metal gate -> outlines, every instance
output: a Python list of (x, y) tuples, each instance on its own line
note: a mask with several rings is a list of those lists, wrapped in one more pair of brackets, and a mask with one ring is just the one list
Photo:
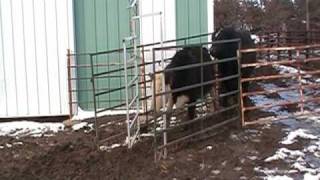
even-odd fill
[[(186, 104), (182, 109), (175, 108), (170, 112), (164, 107), (165, 101), (164, 97), (167, 95), (196, 88), (202, 88), (201, 92), (202, 92), (205, 85), (213, 85), (213, 92), (218, 85), (218, 84), (222, 82), (234, 79), (240, 83), (240, 69), (232, 75), (223, 77), (216, 77), (210, 81), (204, 81), (203, 77), (204, 73), (203, 69), (207, 66), (212, 66), (216, 68), (220, 63), (231, 62), (235, 61), (239, 64), (239, 60), (237, 56), (234, 57), (206, 62), (203, 61), (203, 53), (199, 63), (176, 67), (169, 70), (156, 70), (155, 65), (157, 63), (170, 62), (171, 58), (162, 59), (161, 54), (171, 51), (175, 52), (185, 47), (185, 45), (169, 46), (153, 48), (153, 87), (155, 87), (155, 81), (157, 74), (162, 74), (168, 71), (179, 71), (194, 68), (200, 68), (201, 75), (194, 74), (194, 76), (201, 76), (201, 83), (193, 84), (172, 90), (166, 90), (166, 88), (162, 88), (160, 93), (153, 90), (153, 94), (152, 96), (154, 104), (153, 106), (157, 108), (157, 98), (162, 98), (163, 110), (160, 112), (153, 111), (152, 120), (154, 127), (155, 155), (155, 160), (167, 157), (168, 152), (173, 147), (192, 138), (207, 138), (210, 136), (215, 135), (218, 131), (213, 132), (233, 122), (240, 122), (241, 115), (240, 104), (240, 86), (233, 91), (219, 94), (211, 94), (211, 96), (206, 96), (205, 94), (201, 93), (201, 97), (197, 102)], [(240, 39), (234, 39), (230, 40), (226, 40), (189, 45), (190, 46), (194, 46), (199, 48), (200, 52), (203, 47), (207, 48), (213, 44), (217, 44), (232, 43), (237, 44), (240, 48)], [(182, 117), (185, 111), (184, 109), (191, 106), (196, 106), (197, 116), (193, 119), (189, 119), (186, 121)], [(221, 107), (211, 108), (216, 104), (215, 102), (222, 98), (226, 98), (227, 97), (234, 97), (236, 100), (226, 107)], [(192, 130), (190, 131), (181, 130), (180, 128), (189, 127), (192, 126)], [(167, 112), (174, 114), (171, 116), (167, 116)]]
[[(320, 62), (320, 44), (315, 45), (309, 45), (286, 47), (264, 48), (240, 50), (240, 56), (247, 54), (245, 53), (257, 52), (258, 56), (258, 62), (249, 64), (241, 64), (242, 71), (247, 68), (258, 67), (255, 72), (261, 72), (253, 77), (242, 78), (240, 83), (247, 83), (254, 84), (255, 87), (250, 87), (248, 92), (241, 92), (242, 126), (276, 120), (285, 119), (298, 116), (319, 113), (316, 107), (319, 105), (320, 99), (319, 92), (320, 84), (319, 86), (320, 78), (319, 80), (320, 71), (318, 70)], [(260, 112), (262, 111), (268, 114), (253, 119), (248, 116), (249, 113), (253, 113), (260, 110), (259, 114), (264, 114)], [(256, 103), (254, 105), (250, 105), (244, 102), (248, 98)]]
[[(123, 49), (111, 51), (95, 53), (90, 53), (92, 83), (93, 91), (94, 110), (95, 118), (96, 135), (97, 143), (100, 144), (123, 135), (125, 133), (121, 133), (117, 135), (105, 138), (101, 138), (99, 118), (104, 113), (109, 110), (117, 110), (117, 108), (125, 107), (126, 132), (127, 134), (126, 139), (126, 143), (130, 149), (139, 137), (140, 131), (140, 121), (139, 116), (141, 113), (141, 108), (140, 101), (141, 97), (139, 91), (141, 82), (139, 82), (141, 75), (139, 71), (140, 65), (139, 65), (141, 57), (138, 46), (139, 42), (139, 37), (137, 32), (142, 18), (153, 16), (160, 16), (160, 25), (161, 29), (160, 34), (161, 40), (159, 44), (162, 46), (163, 42), (162, 12), (153, 13), (141, 15), (137, 15), (137, 6), (130, 6), (129, 10), (132, 14), (130, 22), (130, 36), (123, 39), (122, 45)], [(123, 62), (118, 61), (111, 64), (115, 65), (119, 65), (117, 69), (98, 72), (94, 67), (99, 65), (97, 60), (99, 56), (110, 57), (114, 53), (119, 53), (122, 52)], [(125, 102), (114, 106), (104, 108), (98, 107), (99, 102), (98, 101), (99, 97), (109, 95), (113, 92), (118, 92), (124, 90)], [(108, 78), (117, 77), (124, 80), (124, 85), (116, 88), (107, 87), (109, 88), (103, 91), (97, 92), (98, 87), (97, 82), (98, 79)]]

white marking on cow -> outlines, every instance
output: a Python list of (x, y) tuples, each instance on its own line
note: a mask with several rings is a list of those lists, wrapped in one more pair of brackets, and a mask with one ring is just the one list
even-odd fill
[(176, 108), (179, 109), (184, 107), (184, 105), (190, 101), (190, 98), (188, 96), (184, 95), (180, 96), (177, 97)]

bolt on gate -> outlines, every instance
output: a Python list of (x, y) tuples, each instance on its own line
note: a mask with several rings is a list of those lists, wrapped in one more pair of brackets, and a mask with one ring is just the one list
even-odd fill
[[(248, 92), (241, 92), (242, 126), (269, 121), (284, 119), (311, 114), (318, 114), (319, 112), (316, 107), (319, 105), (320, 99), (319, 95), (320, 81), (319, 77), (320, 73), (319, 67), (320, 63), (320, 44), (316, 44), (312, 45), (308, 45), (285, 47), (264, 48), (239, 50), (240, 57), (247, 53), (256, 52), (260, 54), (256, 63), (244, 64), (241, 65), (242, 70), (246, 68), (255, 67), (261, 73), (253, 77), (241, 78), (241, 84), (249, 82), (257, 84), (257, 87), (253, 88)], [(245, 115), (258, 110), (262, 110), (271, 113), (265, 117), (259, 117), (256, 119), (250, 119)], [(251, 106), (245, 103), (247, 98), (257, 102), (256, 106)], [(269, 98), (269, 102), (260, 104), (262, 100), (265, 100)]]

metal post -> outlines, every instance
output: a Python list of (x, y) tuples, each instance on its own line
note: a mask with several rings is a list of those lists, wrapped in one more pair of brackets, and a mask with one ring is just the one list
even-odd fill
[(243, 94), (242, 85), (241, 78), (242, 80), (241, 75), (241, 51), (240, 53), (241, 47), (241, 43), (239, 40), (238, 45), (237, 55), (238, 69), (238, 76), (239, 74), (238, 80), (238, 84), (239, 94), (238, 98), (239, 108), (239, 113), (241, 113), (240, 118), (240, 123), (241, 127), (244, 127), (245, 125), (245, 116), (243, 97), (244, 99)]
[[(142, 92), (142, 96), (145, 97), (147, 96), (147, 92), (146, 91), (147, 87), (146, 82), (146, 76), (145, 78), (146, 74), (145, 65), (144, 66), (145, 62), (145, 55), (144, 48), (143, 46), (141, 50), (142, 52), (142, 57), (141, 59), (143, 66), (141, 66), (142, 76), (142, 85), (143, 87)], [(146, 100), (142, 102), (142, 107), (143, 105), (144, 109), (143, 111), (147, 114), (144, 115), (146, 116), (145, 121), (145, 126), (148, 128), (149, 121), (148, 116), (148, 101)]]
[(93, 94), (92, 92), (93, 97), (94, 107), (94, 118), (95, 124), (96, 138), (95, 140), (97, 145), (99, 146), (99, 135), (98, 131), (99, 125), (97, 115), (96, 97), (95, 82), (94, 69), (93, 56), (94, 55), (90, 55), (91, 71), (91, 80), (92, 88)]
[(155, 59), (155, 51), (152, 47), (152, 56), (153, 64), (152, 62), (153, 67), (153, 71), (152, 78), (153, 79), (152, 84), (153, 84), (152, 87), (153, 87), (152, 92), (153, 108), (154, 106), (153, 111), (154, 128), (154, 146), (155, 150), (154, 153), (155, 151), (154, 157), (155, 163), (157, 160), (157, 134), (156, 130), (157, 124), (156, 125), (157, 121), (156, 102), (156, 92), (155, 88), (156, 84), (155, 80), (156, 78)]
[(306, 31), (309, 32), (310, 30), (310, 19), (309, 4), (309, 0), (306, 0)]
[[(162, 13), (160, 11), (160, 43), (161, 49), (163, 46), (163, 21), (162, 17), (163, 17)], [(161, 67), (163, 71), (165, 69), (164, 58), (164, 53), (162, 49), (161, 52)], [(163, 107), (165, 112), (167, 111), (166, 104), (166, 100), (165, 95), (162, 95), (162, 107)], [(164, 72), (161, 80), (162, 82), (162, 92), (165, 92), (165, 73)], [(166, 113), (163, 113), (164, 130), (165, 129), (167, 129), (167, 118)], [(167, 134), (166, 130), (163, 134), (164, 139), (163, 140), (164, 145), (168, 144), (167, 143)], [(167, 148), (164, 148), (164, 155), (163, 153), (165, 160), (167, 157)], [(169, 119), (169, 123), (170, 121), (172, 119)]]
[[(304, 111), (304, 97), (302, 84), (301, 69), (301, 63), (303, 62), (297, 61), (298, 65), (297, 63), (298, 69), (298, 77), (299, 85), (300, 101), (300, 110), (302, 114)], [(300, 50), (297, 50), (296, 55), (297, 60), (301, 59), (299, 58), (300, 54)]]
[[(201, 80), (201, 99), (202, 105), (204, 101), (204, 86), (203, 88), (204, 79), (203, 74), (204, 76), (203, 70), (204, 72), (203, 67), (204, 69), (203, 64), (203, 55), (202, 46), (200, 46), (200, 59), (201, 67), (200, 71), (201, 75), (200, 74)], [(203, 119), (201, 119), (201, 130), (202, 130), (204, 125), (203, 123)], [(201, 106), (202, 114), (204, 114), (203, 107), (203, 105)], [(205, 101), (205, 103), (204, 106), (206, 103)]]
[(131, 147), (130, 138), (131, 137), (130, 134), (130, 123), (129, 110), (128, 89), (128, 79), (127, 75), (128, 77), (127, 70), (127, 60), (126, 43), (124, 39), (123, 42), (123, 52), (124, 62), (123, 60), (124, 66), (125, 83), (125, 88), (126, 94), (125, 92), (126, 104), (126, 111), (127, 127), (127, 131), (128, 137), (127, 141), (129, 145), (129, 149)]
[(68, 90), (69, 106), (69, 119), (70, 121), (73, 115), (72, 102), (73, 104), (72, 99), (72, 87), (71, 83), (72, 85), (71, 78), (72, 78), (71, 75), (71, 56), (70, 49), (67, 49), (67, 64), (68, 80)]

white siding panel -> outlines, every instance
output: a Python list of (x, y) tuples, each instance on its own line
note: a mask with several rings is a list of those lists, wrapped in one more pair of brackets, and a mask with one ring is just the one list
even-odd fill
[(24, 6), (24, 25), (25, 31), (26, 59), (27, 79), (28, 88), (29, 104), (29, 114), (38, 114), (39, 112), (39, 98), (38, 93), (39, 95), (38, 80), (38, 70), (37, 63), (36, 48), (35, 37), (36, 39), (35, 33), (33, 12), (34, 12), (33, 0), (23, 0)]
[[(141, 15), (151, 13), (162, 12), (163, 14), (163, 40), (168, 40), (175, 39), (176, 35), (175, 14), (175, 1), (173, 0), (140, 0), (141, 12), (139, 13), (143, 14)], [(142, 19), (141, 26), (141, 44), (146, 44), (150, 43), (159, 42), (160, 40), (160, 16), (156, 16), (152, 17), (146, 17)]]
[(47, 28), (46, 24), (45, 1), (41, 1), (35, 0), (34, 5), (35, 21), (35, 25), (36, 47), (37, 49), (36, 54), (37, 58), (38, 74), (38, 79), (39, 95), (38, 93), (39, 99), (39, 106), (40, 114), (50, 114), (51, 112), (49, 93), (50, 89), (49, 88), (48, 65), (48, 61), (47, 36), (46, 34)]
[(7, 112), (2, 112), (5, 109), (1, 110), (1, 115), (2, 114), (13, 115), (18, 114), (17, 104), (16, 79), (15, 61), (14, 46), (12, 23), (11, 6), (11, 1), (7, 0), (3, 1), (1, 1), (1, 15), (2, 31), (3, 47), (5, 47), (2, 52), (4, 60), (4, 65), (6, 81), (4, 86), (5, 86), (7, 94), (6, 93), (7, 105)]
[[(207, 0), (207, 4), (208, 16), (208, 30), (209, 34), (210, 32), (214, 32), (214, 7), (213, 9), (214, 5), (214, 0)], [(211, 42), (211, 36), (208, 36), (208, 42)]]
[(68, 48), (73, 49), (74, 45), (73, 34), (73, 17), (72, 0), (61, 1), (59, 0), (1, 0), (0, 3), (0, 89), (0, 117), (46, 116), (55, 115), (63, 115), (68, 114), (67, 68), (66, 59), (66, 53)]
[(26, 79), (27, 75), (25, 63), (26, 59), (25, 60), (24, 35), (24, 26), (22, 11), (23, 11), (22, 7), (22, 3), (21, 0), (11, 0), (12, 6), (12, 11), (13, 33), (13, 37), (14, 43), (13, 41), (14, 46), (13, 53), (15, 54), (15, 58), (16, 76), (16, 80), (17, 104), (17, 110), (18, 114), (27, 114), (28, 112), (28, 99), (27, 86)]
[[(4, 48), (3, 43), (4, 45), (3, 34), (2, 19), (2, 15), (0, 12), (0, 109), (2, 109), (3, 113), (7, 114), (7, 94), (5, 86), (6, 82), (5, 70), (4, 65), (5, 67), (4, 60), (4, 53), (3, 55)], [(0, 11), (2, 11), (1, 6), (0, 7)]]

